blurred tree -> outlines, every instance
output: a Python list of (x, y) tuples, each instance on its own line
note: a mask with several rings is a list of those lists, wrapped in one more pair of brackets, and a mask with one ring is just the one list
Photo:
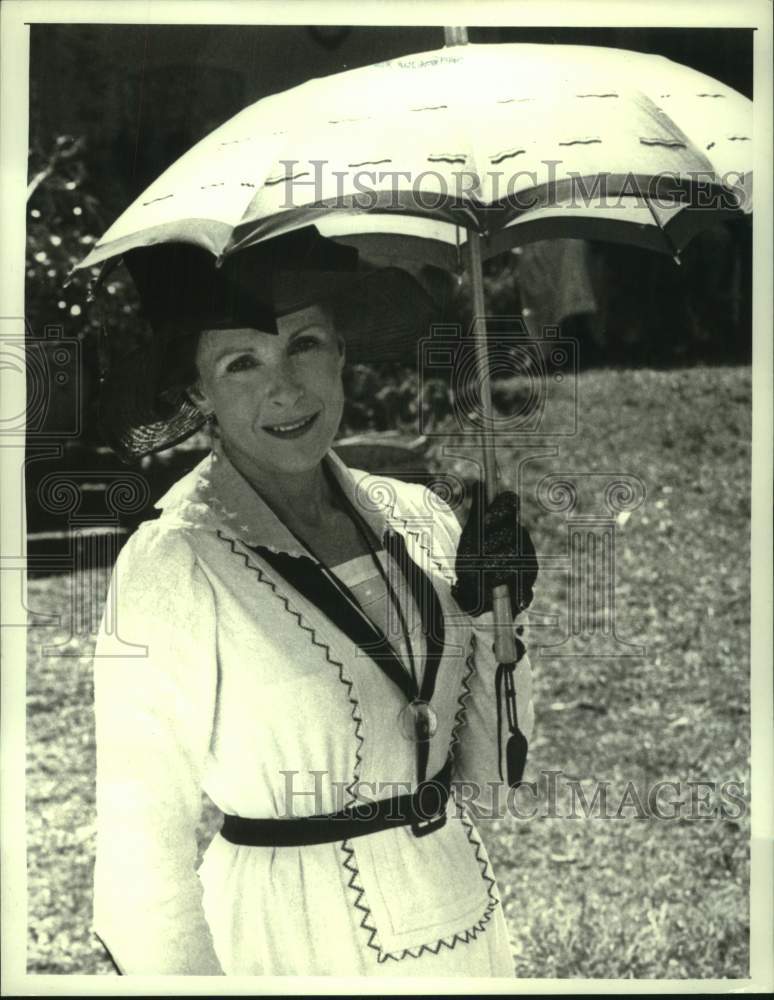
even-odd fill
[[(99, 340), (103, 322), (119, 333), (132, 323), (136, 305), (136, 296), (130, 282), (118, 276), (107, 283), (101, 312), (92, 308), (89, 299), (89, 287), (100, 272), (95, 268), (89, 273), (76, 272), (70, 279), (71, 268), (82, 259), (108, 224), (98, 200), (90, 191), (85, 159), (85, 141), (79, 137), (59, 135), (45, 148), (36, 142), (29, 151), (25, 302), (28, 335), (36, 351), (42, 351), (46, 359), (65, 341), (78, 343), (79, 350), (70, 354), (79, 367), (61, 380), (50, 376), (45, 388), (48, 394), (45, 426), (47, 433), (55, 435), (73, 426), (73, 407), (80, 407), (81, 443), (99, 443), (94, 411), (99, 373)], [(43, 360), (47, 371), (53, 372), (53, 367)]]

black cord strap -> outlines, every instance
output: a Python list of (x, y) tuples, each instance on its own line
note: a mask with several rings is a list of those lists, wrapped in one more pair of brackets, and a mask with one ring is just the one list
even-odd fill
[[(514, 676), (517, 664), (524, 654), (524, 645), (516, 638), (518, 657), (518, 661), (512, 662), (498, 663), (495, 676), (497, 711), (497, 727), (498, 769), (501, 780), (506, 780), (509, 786), (517, 789), (522, 782), (528, 749), (528, 742), (519, 727), (515, 680)], [(503, 706), (505, 710), (506, 721), (509, 735), (503, 752)], [(507, 765), (503, 774), (503, 756)]]

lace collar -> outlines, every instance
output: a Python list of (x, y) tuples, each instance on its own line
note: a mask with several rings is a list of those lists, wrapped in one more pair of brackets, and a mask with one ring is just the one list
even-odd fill
[[(162, 517), (190, 527), (218, 530), (252, 547), (259, 546), (298, 557), (311, 555), (230, 461), (216, 439), (211, 453), (190, 472), (175, 483), (155, 506), (163, 511)], [(400, 509), (397, 481), (348, 468), (331, 449), (324, 458), (347, 497), (381, 539), (388, 527), (406, 536), (411, 513)]]

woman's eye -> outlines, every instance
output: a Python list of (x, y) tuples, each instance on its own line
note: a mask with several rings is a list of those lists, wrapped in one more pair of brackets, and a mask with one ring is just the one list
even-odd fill
[(242, 355), (229, 362), (226, 368), (227, 373), (236, 372), (252, 369), (257, 364), (256, 359), (251, 355)]
[(317, 347), (320, 345), (320, 338), (313, 336), (302, 336), (293, 341), (291, 348), (291, 353), (304, 353)]

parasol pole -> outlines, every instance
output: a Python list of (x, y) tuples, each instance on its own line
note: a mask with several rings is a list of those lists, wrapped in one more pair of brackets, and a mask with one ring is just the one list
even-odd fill
[[(493, 588), (492, 601), (494, 632), (493, 648), (497, 664), (494, 680), (497, 706), (497, 723), (500, 775), (512, 789), (521, 785), (529, 744), (519, 726), (515, 679), (516, 666), (519, 658), (513, 628), (513, 614), (508, 585), (504, 584)], [(482, 411), (481, 443), (483, 452), (486, 501), (490, 504), (497, 492), (498, 478), (493, 427), (493, 410), (489, 372), (489, 363), (480, 233), (470, 227), (467, 231), (468, 239), (470, 275), (474, 310), (473, 329), (476, 357), (476, 367)], [(502, 740), (503, 718), (507, 720), (507, 740), (503, 762), (503, 745)]]
[[(471, 228), (466, 232), (469, 252), (469, 269), (473, 301), (473, 333), (475, 345), (477, 377), (483, 417), (481, 433), (487, 505), (495, 499), (498, 487), (498, 475), (493, 428), (493, 409), (490, 380), (481, 248), (479, 232)], [(495, 627), (494, 649), (499, 663), (515, 663), (517, 656), (513, 632), (513, 615), (508, 586), (503, 584), (493, 590), (493, 615)]]
[[(519, 727), (514, 673), (518, 658), (517, 646), (513, 630), (513, 613), (508, 585), (494, 587), (492, 598), (494, 633), (493, 647), (497, 663), (494, 681), (497, 705), (497, 736), (500, 774), (512, 789), (521, 785), (528, 748), (527, 740)], [(493, 410), (489, 372), (489, 360), (480, 232), (477, 228), (467, 227), (468, 260), (473, 302), (473, 334), (475, 346), (476, 366), (482, 410), (481, 444), (483, 453), (485, 493), (488, 506), (494, 499), (498, 489), (498, 478), (493, 427)], [(468, 44), (467, 27), (444, 27), (444, 46), (450, 47)], [(507, 721), (508, 733), (503, 765), (503, 746), (502, 741), (503, 715)]]
[[(470, 279), (472, 289), (476, 367), (483, 415), (482, 442), (485, 487), (487, 504), (491, 503), (497, 494), (498, 477), (493, 429), (493, 410), (489, 366), (485, 304), (480, 236), (477, 230), (469, 228), (467, 234)], [(499, 663), (515, 664), (517, 653), (513, 633), (513, 615), (509, 591), (506, 584), (493, 589), (493, 615), (495, 627), (495, 654)], [(468, 32), (465, 26), (444, 26), (444, 46), (450, 47), (468, 44)]]

